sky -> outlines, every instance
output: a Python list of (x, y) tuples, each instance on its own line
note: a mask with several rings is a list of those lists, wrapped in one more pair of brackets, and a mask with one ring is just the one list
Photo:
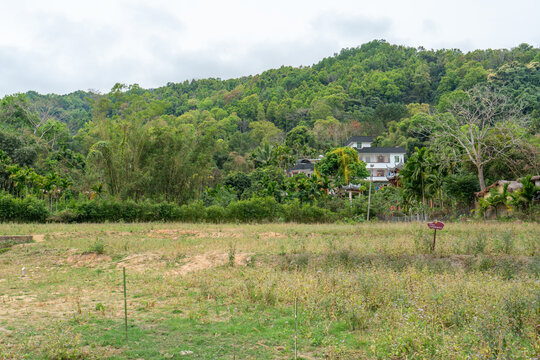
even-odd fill
[(144, 88), (155, 88), (172, 82), (213, 77), (224, 79), (256, 74), (268, 69), (283, 66), (309, 66), (347, 47), (355, 47), (375, 39), (385, 39), (389, 43), (429, 49), (458, 48), (464, 51), (491, 48), (511, 48), (525, 42), (538, 48), (540, 41), (540, 0), (456, 0), (450, 1), (428, 0), (385, 0), (375, 1), (353, 0), (261, 0), (257, 1), (159, 0), (47, 0), (0, 0), (0, 96), (33, 90), (43, 93), (65, 94), (78, 90), (109, 91), (115, 83), (138, 84)]

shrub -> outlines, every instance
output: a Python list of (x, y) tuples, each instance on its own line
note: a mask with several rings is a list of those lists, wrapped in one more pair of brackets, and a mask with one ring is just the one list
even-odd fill
[(100, 239), (96, 239), (94, 243), (89, 247), (88, 253), (94, 253), (100, 255), (104, 254), (105, 250), (105, 246), (104, 242)]
[(283, 205), (284, 220), (288, 222), (310, 223), (319, 222), (326, 222), (333, 221), (337, 218), (336, 214), (330, 211), (326, 210), (314, 205), (308, 204), (300, 205), (299, 200), (291, 203)]
[(179, 206), (175, 203), (163, 202), (156, 205), (155, 205), (157, 208), (158, 220), (167, 221), (171, 221), (180, 219), (180, 206)]
[(283, 212), (282, 206), (272, 197), (266, 197), (264, 198), (254, 198), (247, 200), (241, 200), (231, 203), (227, 208), (227, 217), (229, 220), (245, 222), (260, 221), (273, 221), (279, 218)]
[(206, 216), (206, 209), (201, 201), (197, 201), (187, 205), (181, 205), (179, 213), (179, 220), (190, 222), (196, 222), (205, 220)]
[(206, 220), (210, 222), (216, 223), (220, 223), (224, 221), (226, 217), (226, 213), (225, 209), (221, 206), (217, 205), (213, 205), (206, 208)]
[[(189, 214), (193, 211), (193, 207), (185, 209), (185, 213), (182, 212), (182, 208), (176, 204), (167, 202), (153, 203), (148, 200), (143, 202), (136, 202), (132, 200), (104, 199), (96, 199), (78, 202), (72, 205), (72, 209), (64, 210), (65, 216), (69, 219), (69, 210), (74, 214), (74, 220), (78, 222), (100, 222), (109, 221), (113, 222), (122, 221), (130, 222), (143, 221), (170, 221), (183, 219), (183, 213), (186, 218), (190, 218)], [(62, 221), (64, 214), (60, 213), (53, 217), (53, 219)]]
[(49, 217), (48, 221), (59, 223), (69, 223), (76, 222), (77, 218), (76, 214), (73, 210), (69, 209), (65, 209)]
[(425, 254), (430, 253), (432, 252), (433, 240), (431, 233), (429, 233), (425, 231), (419, 230), (416, 235), (414, 239), (414, 244), (415, 252), (418, 254)]
[(19, 199), (14, 197), (9, 194), (4, 193), (0, 195), (0, 221), (35, 222), (45, 222), (49, 215), (49, 212), (45, 202), (34, 197), (28, 197), (24, 199)]
[(28, 197), (20, 201), (18, 217), (23, 221), (38, 222), (45, 222), (49, 214), (48, 209), (44, 201), (39, 200), (33, 197)]

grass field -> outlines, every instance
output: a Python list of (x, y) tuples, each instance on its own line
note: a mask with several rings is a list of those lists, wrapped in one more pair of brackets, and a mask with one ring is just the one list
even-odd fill
[[(238, 225), (175, 224), (146, 224), (0, 225), (1, 234), (36, 234), (34, 243), (13, 246), (0, 254), (0, 359), (293, 359), (295, 339), (294, 302), (298, 302), (297, 343), (299, 359), (359, 359), (363, 358), (398, 359), (535, 359), (540, 352), (540, 225), (527, 223), (484, 223), (448, 224), (438, 234), (436, 251), (431, 253), (432, 232), (423, 224), (301, 225), (293, 224)], [(125, 340), (122, 270), (125, 266), (127, 274), (127, 295), (129, 339)]]

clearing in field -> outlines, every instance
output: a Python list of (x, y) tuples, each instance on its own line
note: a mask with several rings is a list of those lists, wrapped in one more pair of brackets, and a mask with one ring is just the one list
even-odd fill
[[(2, 225), (2, 233), (10, 235), (35, 234), (35, 242), (11, 246), (0, 253), (0, 359), (289, 359), (294, 358), (295, 330), (294, 303), (298, 302), (297, 339), (298, 359), (421, 358), (438, 359), (461, 358), (535, 358), (540, 351), (540, 224), (449, 224), (438, 233), (436, 251), (431, 252), (432, 232), (423, 224), (303, 225), (291, 224), (241, 225), (173, 224), (151, 224)], [(127, 271), (128, 342), (124, 332), (123, 267)]]

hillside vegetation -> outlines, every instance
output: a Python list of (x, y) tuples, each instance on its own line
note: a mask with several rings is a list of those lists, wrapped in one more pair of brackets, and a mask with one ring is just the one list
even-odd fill
[[(409, 180), (409, 192), (385, 195), (406, 210), (438, 206), (437, 212), (449, 204), (468, 215), (473, 192), (499, 179), (514, 179), (540, 173), (538, 132), (540, 128), (540, 51), (524, 43), (512, 49), (480, 50), (464, 53), (457, 49), (430, 50), (393, 45), (377, 40), (355, 48), (346, 49), (311, 66), (295, 68), (286, 66), (239, 79), (205, 79), (173, 83), (154, 89), (144, 89), (136, 85), (116, 84), (108, 94), (79, 91), (66, 95), (41, 95), (34, 92), (5, 96), (0, 102), (0, 188), (15, 198), (35, 197), (53, 213), (74, 207), (80, 201), (105, 198), (140, 201), (187, 203), (199, 200), (206, 206), (215, 205), (226, 207), (234, 200), (271, 196), (279, 203), (297, 201), (323, 207), (327, 199), (320, 191), (336, 185), (333, 177), (310, 180), (300, 177), (288, 182), (282, 172), (299, 158), (317, 156), (340, 146), (352, 135), (372, 135), (377, 137), (374, 145), (406, 147), (409, 157), (424, 146), (430, 151), (426, 175), (434, 175), (420, 200), (418, 185)], [(455, 105), (466, 99), (474, 99), (480, 89), (486, 89), (512, 107), (511, 116), (488, 120), (497, 124), (484, 140), (483, 145), (499, 154), (487, 159), (473, 159), (465, 148), (455, 147), (456, 142), (441, 142), (437, 125), (444, 119), (456, 119)], [(528, 210), (529, 206), (517, 204), (514, 208)], [(342, 211), (344, 205), (336, 205), (333, 211)], [(463, 131), (463, 125), (451, 131)]]

